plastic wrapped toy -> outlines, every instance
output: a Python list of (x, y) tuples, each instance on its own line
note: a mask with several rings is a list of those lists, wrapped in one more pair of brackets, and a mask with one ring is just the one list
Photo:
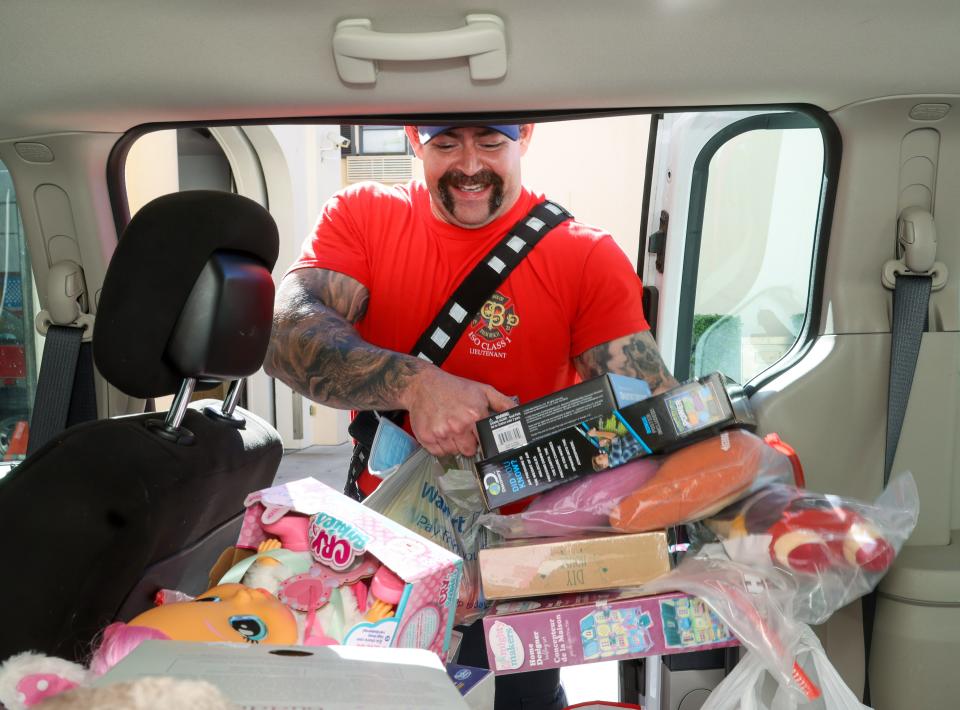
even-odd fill
[[(815, 530), (824, 540), (825, 549), (792, 557), (803, 562), (795, 567), (789, 555), (780, 554), (770, 533), (733, 534), (717, 542), (703, 543), (686, 555), (676, 569), (643, 587), (651, 593), (675, 589), (702, 597), (784, 689), (789, 689), (797, 702), (807, 702), (819, 692), (796, 660), (808, 624), (822, 623), (838, 609), (872, 590), (883, 575), (880, 565), (889, 565), (916, 525), (919, 506), (918, 493), (912, 475), (908, 473), (897, 475), (873, 504), (791, 489), (812, 504), (816, 501), (826, 509), (853, 511), (871, 535), (865, 539), (851, 526), (841, 540), (825, 528)], [(762, 491), (706, 523), (689, 527), (703, 539), (710, 525), (717, 527), (724, 520), (730, 530), (746, 529), (748, 516), (737, 513), (754, 509), (748, 502), (761, 503)], [(849, 545), (851, 538), (858, 543), (859, 556)], [(797, 539), (810, 540), (805, 533)], [(863, 554), (862, 550), (872, 550), (874, 554)]]
[(731, 430), (684, 448), (666, 457), (654, 477), (621, 500), (612, 509), (609, 520), (612, 527), (625, 532), (643, 532), (699, 519), (715, 512), (760, 486), (778, 480), (792, 480), (793, 468), (789, 458), (773, 448), (758, 437), (744, 430)]
[(511, 515), (487, 513), (480, 516), (480, 523), (506, 538), (528, 538), (575, 535), (588, 530), (610, 531), (609, 516), (613, 508), (623, 497), (639, 488), (654, 476), (660, 464), (660, 458), (645, 458), (636, 460), (614, 469), (610, 469), (577, 479), (568, 484), (553, 489), (535, 498), (524, 512)]
[(915, 526), (919, 510), (918, 496), (912, 475), (902, 474), (894, 479), (874, 504), (809, 491), (784, 484), (773, 484), (732, 505), (710, 518), (688, 527), (693, 540), (719, 539), (732, 557), (744, 561), (756, 561), (774, 565), (795, 580), (797, 591), (792, 611), (795, 617), (809, 624), (822, 623), (837, 609), (872, 590), (891, 564), (896, 554)]
[(716, 512), (731, 502), (768, 483), (793, 479), (802, 473), (798, 462), (787, 454), (792, 450), (773, 434), (763, 439), (743, 430), (731, 430), (665, 456), (638, 459), (620, 467), (585, 476), (549, 491), (536, 498), (524, 512), (511, 515), (488, 513), (480, 517), (481, 523), (504, 537), (515, 538), (576, 535), (585, 532), (642, 532), (660, 529), (698, 519)]

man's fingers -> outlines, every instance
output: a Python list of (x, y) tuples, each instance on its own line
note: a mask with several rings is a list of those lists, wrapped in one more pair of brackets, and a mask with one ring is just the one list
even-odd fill
[(489, 409), (494, 412), (502, 412), (517, 406), (515, 401), (512, 398), (508, 397), (492, 387), (488, 387), (486, 391)]
[(470, 432), (464, 435), (457, 436), (454, 441), (456, 449), (455, 453), (459, 452), (461, 454), (468, 457), (472, 457), (477, 451), (477, 441), (474, 432)]

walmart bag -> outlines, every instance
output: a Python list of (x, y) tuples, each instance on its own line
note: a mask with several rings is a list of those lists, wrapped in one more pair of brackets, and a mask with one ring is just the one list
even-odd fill
[[(455, 620), (457, 624), (469, 624), (483, 616), (487, 605), (482, 594), (477, 557), (478, 551), (499, 538), (476, 522), (483, 510), (466, 507), (464, 496), (450, 496), (445, 492), (452, 484), (454, 488), (463, 488), (468, 483), (476, 490), (475, 479), (468, 481), (464, 471), (452, 470), (447, 472), (435, 456), (422, 448), (411, 456), (364, 501), (365, 505), (455, 553), (464, 560), (463, 571)], [(447, 488), (441, 485), (449, 478)]]

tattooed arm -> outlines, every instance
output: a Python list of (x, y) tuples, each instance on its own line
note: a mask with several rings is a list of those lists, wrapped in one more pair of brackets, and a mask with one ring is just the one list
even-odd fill
[(408, 410), (415, 437), (432, 453), (440, 455), (460, 452), (471, 456), (476, 450), (474, 422), (493, 411), (501, 411), (513, 406), (513, 401), (491, 387), (451, 375), (418, 358), (374, 346), (361, 338), (354, 326), (366, 313), (369, 293), (361, 283), (346, 275), (324, 269), (299, 269), (286, 276), (278, 289), (271, 342), (264, 365), (266, 372), (310, 399), (334, 408), (368, 410)]
[(581, 377), (587, 379), (607, 373), (621, 374), (644, 379), (648, 384), (655, 395), (677, 385), (676, 381), (666, 368), (660, 355), (655, 341), (649, 331), (642, 331), (637, 333), (616, 339), (587, 350), (575, 358), (574, 364)]

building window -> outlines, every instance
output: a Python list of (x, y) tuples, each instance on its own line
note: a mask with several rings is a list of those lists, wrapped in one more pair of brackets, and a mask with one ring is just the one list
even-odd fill
[(358, 126), (341, 126), (342, 135), (351, 137), (351, 145), (342, 151), (344, 155), (408, 155), (412, 154), (403, 126), (356, 125)]

